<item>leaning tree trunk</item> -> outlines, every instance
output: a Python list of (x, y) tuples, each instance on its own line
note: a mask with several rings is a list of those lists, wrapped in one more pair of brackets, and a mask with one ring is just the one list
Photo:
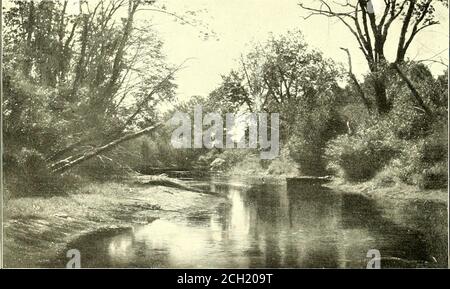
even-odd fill
[(77, 158), (71, 161), (64, 165), (58, 167), (51, 172), (55, 173), (59, 173), (61, 174), (65, 172), (69, 169), (96, 156), (104, 152), (108, 151), (112, 149), (121, 143), (138, 137), (150, 132), (154, 130), (160, 126), (158, 123), (157, 125), (146, 128), (135, 133), (129, 134), (119, 138), (109, 143), (85, 153)]
[(433, 114), (431, 110), (423, 100), (420, 94), (413, 83), (411, 81), (401, 69), (399, 65), (400, 64), (394, 63), (391, 65), (400, 77), (406, 84), (411, 92), (412, 97), (413, 96), (414, 100), (426, 114), (429, 118), (433, 116)]

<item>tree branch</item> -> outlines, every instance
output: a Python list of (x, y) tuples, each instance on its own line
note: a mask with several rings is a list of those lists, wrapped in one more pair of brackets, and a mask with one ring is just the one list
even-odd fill
[(346, 52), (348, 57), (349, 68), (349, 72), (348, 73), (350, 78), (351, 78), (355, 85), (357, 89), (359, 95), (369, 113), (371, 112), (371, 109), (370, 104), (366, 97), (364, 92), (352, 71), (352, 62), (350, 53), (348, 49), (347, 48), (343, 48), (341, 47), (340, 49)]
[(138, 137), (148, 133), (158, 128), (162, 124), (157, 124), (157, 125), (149, 127), (134, 133), (126, 135), (111, 142), (100, 147), (94, 149), (86, 153), (72, 161), (52, 171), (53, 173), (57, 173), (61, 174), (65, 172), (71, 168), (96, 156), (100, 154), (108, 151), (112, 149), (121, 143)]

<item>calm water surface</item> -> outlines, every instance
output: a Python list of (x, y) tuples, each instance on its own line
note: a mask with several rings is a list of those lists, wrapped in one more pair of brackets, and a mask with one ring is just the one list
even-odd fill
[(213, 213), (175, 221), (157, 220), (150, 224), (136, 226), (133, 230), (110, 237), (91, 238), (76, 245), (81, 252), (83, 267), (179, 267), (187, 268), (270, 267), (300, 268), (307, 267), (330, 268), (365, 267), (369, 259), (366, 255), (369, 249), (379, 249), (382, 257), (381, 267), (447, 267), (447, 210), (445, 205), (430, 202), (413, 203), (397, 208), (381, 208), (373, 201), (360, 195), (339, 193), (320, 186), (291, 185), (239, 179), (196, 181), (190, 184), (227, 195), (229, 202), (221, 206)]

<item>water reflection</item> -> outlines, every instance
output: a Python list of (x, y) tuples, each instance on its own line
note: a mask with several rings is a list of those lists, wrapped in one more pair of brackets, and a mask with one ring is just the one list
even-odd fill
[(382, 267), (447, 266), (446, 230), (441, 225), (446, 222), (446, 206), (432, 209), (415, 207), (413, 213), (407, 208), (397, 213), (404, 222), (415, 226), (400, 225), (385, 216), (373, 201), (359, 195), (337, 193), (320, 186), (307, 185), (265, 184), (230, 180), (226, 182), (200, 182), (195, 185), (208, 187), (212, 191), (228, 194), (229, 202), (219, 207), (214, 214), (177, 221), (158, 220), (148, 225), (136, 227), (132, 232), (123, 233), (113, 237), (84, 241), (77, 246), (81, 249), (85, 267), (183, 267), (187, 268), (266, 267), (365, 267), (368, 260), (365, 255), (369, 249), (379, 249), (382, 255)]

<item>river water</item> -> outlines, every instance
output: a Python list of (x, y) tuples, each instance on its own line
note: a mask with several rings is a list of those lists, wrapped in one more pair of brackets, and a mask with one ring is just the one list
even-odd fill
[(82, 253), (82, 267), (88, 267), (219, 268), (350, 268), (365, 268), (371, 257), (368, 250), (377, 249), (381, 256), (381, 267), (447, 267), (447, 207), (441, 203), (425, 202), (411, 202), (394, 208), (382, 207), (374, 201), (361, 195), (336, 192), (319, 185), (304, 185), (235, 178), (231, 179), (213, 179), (201, 181), (191, 181), (191, 185), (226, 195), (228, 202), (220, 206), (211, 214), (201, 214), (195, 217), (170, 220), (159, 219), (147, 225), (138, 225), (129, 231), (112, 236), (95, 238), (76, 245)]

